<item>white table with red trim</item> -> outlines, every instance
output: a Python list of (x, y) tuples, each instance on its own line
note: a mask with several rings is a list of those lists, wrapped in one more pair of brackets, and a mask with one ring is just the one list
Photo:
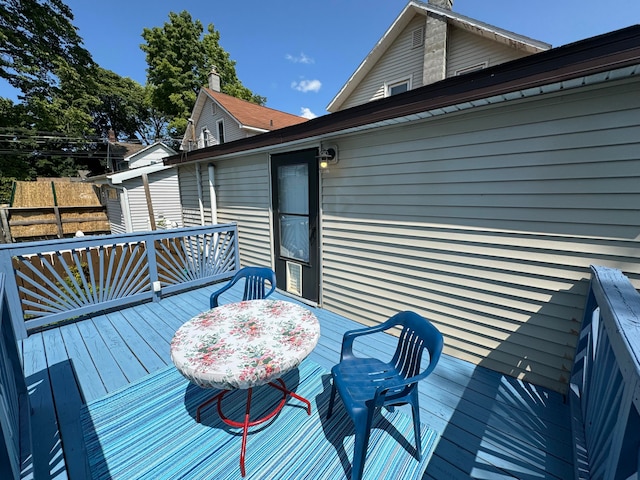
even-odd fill
[[(204, 312), (189, 320), (178, 329), (171, 342), (171, 359), (180, 373), (199, 387), (223, 390), (198, 407), (195, 420), (200, 422), (201, 410), (217, 400), (217, 409), (221, 419), (228, 425), (243, 429), (240, 465), (242, 476), (246, 473), (244, 463), (248, 429), (272, 418), (282, 409), (289, 395), (305, 403), (310, 416), (311, 406), (309, 401), (289, 390), (281, 377), (298, 366), (316, 346), (320, 336), (320, 325), (314, 314), (309, 310), (295, 303), (285, 301), (264, 299), (245, 301), (223, 305)], [(250, 420), (252, 388), (267, 384), (281, 391), (283, 396), (273, 411), (260, 419)], [(226, 418), (222, 410), (222, 399), (228, 392), (237, 389), (247, 390), (247, 402), (243, 423)]]

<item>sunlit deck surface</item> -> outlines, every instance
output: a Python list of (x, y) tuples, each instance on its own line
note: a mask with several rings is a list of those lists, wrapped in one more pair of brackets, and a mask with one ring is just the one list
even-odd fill
[[(81, 404), (99, 398), (171, 363), (168, 346), (174, 333), (181, 324), (208, 307), (210, 293), (216, 289), (215, 285), (164, 298), (160, 302), (143, 304), (33, 334), (21, 344), (25, 374), (33, 412), (32, 423), (34, 450), (33, 466), (26, 469), (23, 478), (59, 478), (84, 479), (88, 476), (79, 417)], [(573, 478), (570, 412), (561, 395), (472, 364), (444, 355), (434, 373), (420, 385), (421, 399), (421, 421), (440, 432), (441, 438), (423, 478), (436, 480), (477, 478), (560, 479)], [(321, 324), (321, 340), (309, 358), (329, 370), (338, 361), (342, 334), (361, 325), (325, 310), (313, 309)], [(393, 339), (387, 336), (375, 343), (381, 355), (389, 355)], [(234, 289), (220, 302), (239, 300), (242, 291)], [(276, 293), (271, 298), (292, 300)]]

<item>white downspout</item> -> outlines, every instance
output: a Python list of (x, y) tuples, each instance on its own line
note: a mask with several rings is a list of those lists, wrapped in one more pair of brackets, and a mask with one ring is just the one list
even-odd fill
[(217, 214), (217, 201), (215, 189), (215, 170), (213, 164), (208, 164), (208, 173), (210, 201), (211, 215), (211, 222), (214, 226), (218, 223)]
[(196, 175), (197, 189), (200, 214), (201, 225), (204, 226), (205, 224), (205, 219), (203, 199), (202, 178), (201, 179), (200, 165), (198, 162), (195, 167), (196, 169)]

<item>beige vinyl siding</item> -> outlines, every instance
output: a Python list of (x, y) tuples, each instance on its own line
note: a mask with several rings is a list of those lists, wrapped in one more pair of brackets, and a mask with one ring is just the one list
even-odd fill
[(447, 51), (447, 64), (446, 77), (455, 76), (457, 70), (471, 67), (484, 62), (487, 67), (496, 65), (529, 55), (527, 53), (488, 39), (486, 39), (460, 28), (449, 26), (448, 32)]
[(195, 131), (196, 133), (196, 143), (200, 136), (203, 128), (206, 126), (210, 132), (210, 134), (215, 140), (215, 144), (219, 144), (217, 122), (223, 119), (225, 138), (225, 143), (235, 140), (247, 137), (247, 133), (239, 128), (238, 122), (225, 112), (223, 108), (216, 104), (216, 112), (214, 115), (212, 108), (213, 101), (208, 96), (205, 100), (202, 112), (198, 120)]
[(424, 51), (423, 47), (412, 48), (412, 34), (415, 29), (426, 26), (426, 16), (417, 15), (393, 43), (384, 55), (360, 83), (342, 106), (341, 110), (385, 97), (385, 83), (395, 82), (411, 77), (411, 90), (422, 86)]
[(198, 190), (196, 178), (196, 168), (195, 164), (192, 164), (178, 167), (178, 172), (180, 188), (180, 198), (182, 209), (182, 216), (185, 227), (200, 226), (201, 221), (198, 194)]
[(513, 102), (339, 139), (340, 163), (322, 174), (323, 307), (368, 325), (379, 322), (400, 310), (413, 309), (433, 320), (445, 335), (446, 353), (566, 393), (591, 263), (622, 269), (640, 287), (640, 214), (640, 90), (636, 82)]
[(121, 189), (108, 186), (103, 187), (106, 192), (113, 190), (116, 196), (115, 198), (108, 198), (108, 193), (106, 193), (107, 197), (106, 204), (108, 217), (110, 225), (110, 230), (112, 234), (119, 234), (126, 233), (126, 228), (122, 205), (122, 198), (123, 194)]
[[(214, 162), (215, 189), (218, 212), (218, 223), (229, 223), (234, 222), (238, 223), (240, 258), (243, 266), (249, 265), (272, 266), (271, 253), (270, 218), (270, 182), (267, 153)], [(195, 166), (181, 167), (182, 200), (186, 219), (188, 212), (190, 218), (196, 217), (199, 223), (199, 212), (195, 171)], [(200, 168), (202, 173), (202, 186), (207, 222), (211, 221), (207, 163), (202, 163)]]

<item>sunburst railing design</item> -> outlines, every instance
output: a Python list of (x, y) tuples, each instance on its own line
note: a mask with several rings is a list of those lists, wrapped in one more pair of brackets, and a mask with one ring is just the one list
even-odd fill
[(72, 318), (137, 302), (158, 299), (161, 295), (201, 285), (232, 276), (239, 267), (236, 224), (187, 228), (119, 235), (111, 235), (5, 245), (0, 245), (0, 273), (4, 273), (7, 279), (7, 299), (16, 330), (24, 335), (29, 330)]

